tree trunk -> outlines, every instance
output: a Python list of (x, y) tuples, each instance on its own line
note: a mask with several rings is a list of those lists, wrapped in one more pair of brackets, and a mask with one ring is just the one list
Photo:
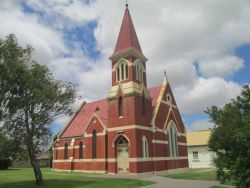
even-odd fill
[(40, 167), (36, 159), (35, 160), (35, 156), (33, 152), (32, 152), (28, 149), (29, 156), (30, 162), (34, 171), (35, 176), (36, 180), (36, 185), (42, 185), (43, 181), (43, 179)]

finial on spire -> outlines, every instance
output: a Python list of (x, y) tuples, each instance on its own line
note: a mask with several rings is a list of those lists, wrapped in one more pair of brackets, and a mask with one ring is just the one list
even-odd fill
[(168, 80), (167, 75), (167, 73), (165, 69), (164, 71), (165, 79)]
[(126, 8), (128, 8), (128, 1), (126, 0)]

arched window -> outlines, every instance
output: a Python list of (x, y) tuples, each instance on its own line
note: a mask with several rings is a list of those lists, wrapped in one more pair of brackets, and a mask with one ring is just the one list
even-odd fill
[(128, 65), (126, 63), (125, 67), (125, 71), (126, 69), (125, 74), (126, 74), (125, 77), (127, 80), (128, 76)]
[(96, 130), (93, 130), (92, 137), (92, 157), (94, 160), (97, 156), (97, 134)]
[(178, 133), (176, 129), (176, 128), (172, 122), (171, 123), (169, 126), (171, 127), (169, 127), (167, 132), (168, 136), (168, 140), (169, 152), (169, 156), (174, 157), (179, 155), (178, 150), (178, 141), (177, 139)]
[(145, 135), (142, 137), (142, 144), (143, 158), (148, 158), (149, 157), (148, 142), (148, 141)]
[(56, 149), (55, 158), (57, 161), (58, 157), (58, 148), (54, 148)]
[(128, 65), (126, 61), (123, 61), (119, 63), (118, 64), (116, 68), (116, 79), (117, 81), (121, 81), (127, 79), (128, 77)]
[(64, 159), (68, 159), (68, 145), (69, 144), (65, 143), (64, 148)]
[(120, 81), (120, 68), (118, 66), (116, 73), (117, 71), (117, 81)]
[(171, 104), (171, 96), (168, 92), (166, 96), (167, 100), (167, 103), (170, 104)]
[(82, 159), (83, 157), (83, 143), (81, 141), (79, 144), (79, 159)]
[(138, 59), (135, 63), (136, 71), (136, 80), (143, 83), (144, 81), (144, 77), (143, 73), (145, 72), (144, 69), (143, 65)]
[(121, 96), (120, 96), (118, 100), (118, 110), (119, 116), (123, 116), (123, 100)]
[(145, 99), (144, 95), (143, 97), (142, 95), (142, 115), (145, 116), (146, 114), (145, 101), (146, 103)]

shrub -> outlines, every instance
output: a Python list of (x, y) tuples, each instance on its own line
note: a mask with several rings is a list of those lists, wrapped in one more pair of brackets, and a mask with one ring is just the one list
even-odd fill
[(12, 164), (12, 161), (9, 159), (0, 159), (0, 170), (5, 170), (9, 168)]

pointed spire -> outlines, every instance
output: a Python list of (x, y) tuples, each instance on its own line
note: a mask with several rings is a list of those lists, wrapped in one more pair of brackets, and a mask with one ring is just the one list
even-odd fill
[(126, 8), (124, 14), (123, 19), (120, 30), (114, 53), (113, 55), (116, 55), (120, 53), (126, 51), (130, 49), (134, 49), (141, 53), (143, 53), (142, 52), (137, 36), (128, 8), (128, 4), (126, 2)]

